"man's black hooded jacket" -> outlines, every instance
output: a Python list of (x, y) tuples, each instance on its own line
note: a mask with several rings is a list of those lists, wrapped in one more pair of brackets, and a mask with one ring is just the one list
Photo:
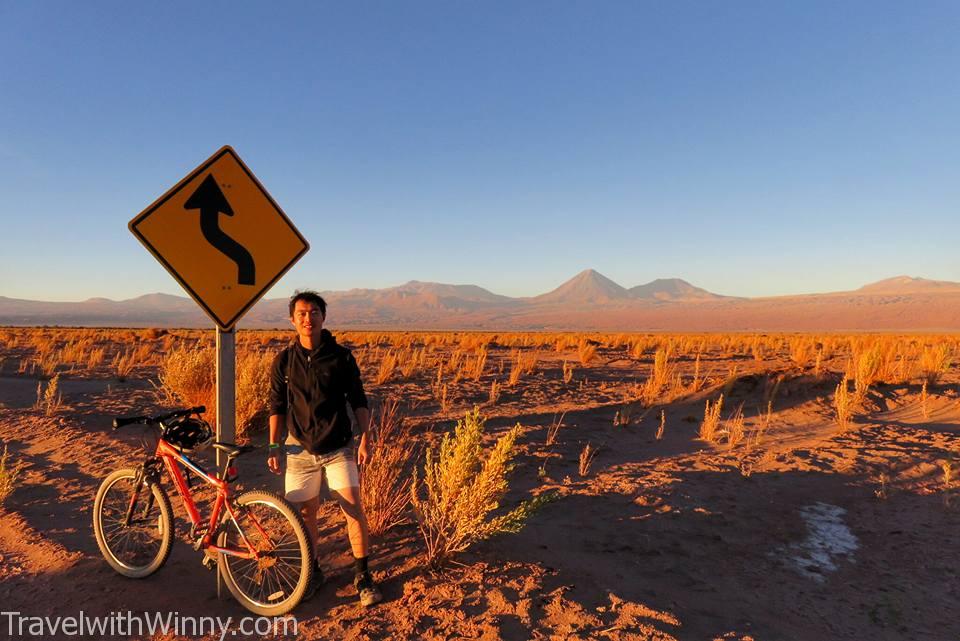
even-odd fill
[(368, 405), (357, 364), (350, 350), (337, 344), (336, 339), (328, 330), (322, 329), (319, 346), (312, 350), (307, 350), (296, 340), (277, 355), (271, 368), (270, 402), (270, 415), (285, 415), (287, 431), (311, 454), (325, 454), (350, 444), (352, 437), (351, 422), (345, 405), (348, 401), (354, 410)]

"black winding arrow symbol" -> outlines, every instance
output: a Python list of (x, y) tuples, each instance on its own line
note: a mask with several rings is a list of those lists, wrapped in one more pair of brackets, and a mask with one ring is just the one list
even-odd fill
[(187, 200), (184, 206), (187, 210), (200, 209), (200, 225), (203, 236), (210, 244), (237, 264), (238, 270), (238, 285), (255, 285), (255, 263), (249, 251), (221, 230), (219, 226), (219, 212), (233, 217), (234, 213), (213, 175), (209, 174), (196, 190)]

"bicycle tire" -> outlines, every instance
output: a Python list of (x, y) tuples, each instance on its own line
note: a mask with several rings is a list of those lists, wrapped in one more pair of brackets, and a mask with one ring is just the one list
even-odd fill
[[(173, 514), (170, 501), (164, 489), (156, 483), (146, 485), (154, 500), (154, 504), (146, 518), (138, 517), (137, 522), (129, 526), (123, 524), (137, 474), (137, 470), (126, 468), (113, 472), (101, 483), (96, 496), (93, 509), (93, 524), (96, 541), (106, 561), (117, 573), (130, 578), (144, 578), (151, 575), (161, 568), (169, 557), (173, 540)], [(133, 513), (138, 514), (142, 501), (147, 496), (142, 489)]]
[[(238, 532), (241, 528), (245, 538), (261, 552), (269, 552), (260, 561), (219, 553), (218, 568), (227, 587), (240, 604), (251, 612), (263, 616), (278, 616), (288, 613), (300, 603), (313, 577), (312, 549), (302, 517), (290, 503), (275, 493), (257, 490), (243, 492), (236, 500), (237, 521), (233, 521), (228, 515), (224, 518), (223, 529), (219, 538), (221, 547), (244, 549), (244, 543)], [(254, 518), (274, 543), (265, 539), (253, 522)]]

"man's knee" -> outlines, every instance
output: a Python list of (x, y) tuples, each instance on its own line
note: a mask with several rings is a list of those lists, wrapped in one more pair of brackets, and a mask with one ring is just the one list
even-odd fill
[(332, 491), (342, 511), (349, 521), (355, 521), (365, 524), (366, 520), (363, 511), (360, 499), (360, 489), (351, 487)]
[(301, 515), (306, 519), (314, 519), (319, 509), (319, 497), (314, 497), (311, 499), (298, 503)]

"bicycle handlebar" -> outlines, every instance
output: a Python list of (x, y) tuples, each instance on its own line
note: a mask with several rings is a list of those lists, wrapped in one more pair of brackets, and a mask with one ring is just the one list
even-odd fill
[(113, 429), (117, 429), (123, 426), (131, 424), (138, 424), (155, 425), (172, 418), (194, 414), (201, 414), (205, 412), (205, 406), (195, 406), (197, 407), (176, 410), (153, 417), (145, 416), (119, 417), (114, 418), (112, 423)]

